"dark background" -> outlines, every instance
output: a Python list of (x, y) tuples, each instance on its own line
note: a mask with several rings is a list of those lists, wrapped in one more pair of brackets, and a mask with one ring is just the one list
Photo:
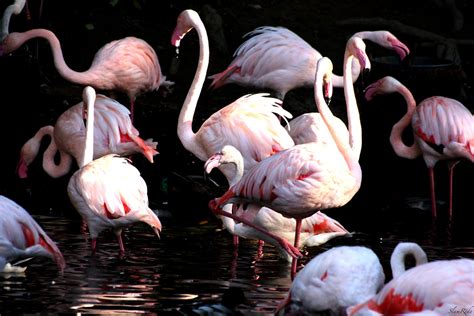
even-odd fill
[[(435, 94), (456, 98), (474, 112), (472, 91), (474, 46), (473, 5), (471, 1), (338, 1), (155, 1), (148, 0), (88, 1), (44, 0), (41, 17), (38, 10), (42, 1), (30, 0), (31, 21), (23, 13), (11, 19), (10, 32), (40, 27), (50, 29), (60, 40), (66, 62), (73, 70), (82, 71), (89, 67), (96, 51), (110, 41), (128, 36), (140, 37), (150, 43), (157, 52), (163, 73), (175, 83), (173, 92), (165, 96), (158, 92), (150, 92), (137, 97), (136, 125), (143, 138), (153, 137), (158, 143), (160, 154), (153, 165), (137, 154), (132, 160), (148, 183), (151, 207), (168, 207), (172, 214), (184, 213), (191, 218), (209, 216), (205, 206), (210, 197), (220, 194), (225, 183), (217, 173), (212, 176), (222, 187), (218, 189), (202, 176), (202, 162), (183, 149), (176, 135), (177, 118), (194, 73), (198, 56), (198, 39), (193, 32), (182, 41), (179, 68), (174, 74), (171, 68), (175, 51), (169, 42), (178, 14), (189, 7), (199, 12), (210, 36), (211, 56), (208, 75), (222, 71), (229, 63), (244, 34), (261, 25), (286, 26), (334, 61), (336, 73), (341, 74), (345, 41), (356, 31), (385, 29), (390, 31), (411, 48), (413, 57), (428, 57), (444, 64), (441, 68), (434, 63), (404, 68), (376, 63), (380, 56), (394, 54), (368, 43), (368, 51), (374, 62), (371, 74), (356, 83), (364, 135), (361, 163), (364, 175), (361, 190), (347, 207), (369, 212), (392, 206), (406, 207), (409, 197), (429, 198), (427, 170), (421, 157), (415, 160), (407, 160), (397, 157), (391, 148), (388, 139), (391, 127), (404, 113), (405, 105), (400, 96), (383, 96), (367, 104), (362, 97), (363, 87), (383, 75), (394, 75), (411, 89), (418, 101)], [(15, 172), (21, 146), (42, 126), (52, 124), (63, 111), (80, 101), (82, 88), (61, 78), (53, 66), (51, 51), (46, 41), (34, 39), (12, 54), (0, 58), (2, 109), (2, 150), (0, 193), (14, 199), (30, 211), (63, 216), (77, 216), (67, 199), (66, 188), (69, 176), (53, 180), (42, 171), (40, 158), (31, 166), (31, 177), (26, 180), (18, 179)], [(195, 115), (195, 130), (210, 114), (252, 90), (247, 88), (229, 85), (215, 91), (203, 91)], [(474, 169), (472, 163), (464, 162), (455, 167), (455, 212), (472, 212), (471, 198)], [(304, 112), (315, 111), (312, 89), (297, 89), (287, 94), (284, 106), (296, 116)], [(439, 163), (436, 168), (439, 200), (447, 200), (447, 169), (444, 163)], [(336, 92), (331, 109), (345, 121), (345, 109), (342, 90)], [(128, 107), (128, 97), (118, 94), (118, 100)], [(447, 51), (448, 43), (455, 43), (456, 52)], [(2, 11), (10, 3), (3, 1), (0, 7)], [(456, 5), (460, 12), (451, 10), (450, 3)], [(445, 204), (439, 211), (446, 211)], [(410, 130), (406, 136), (410, 140)]]

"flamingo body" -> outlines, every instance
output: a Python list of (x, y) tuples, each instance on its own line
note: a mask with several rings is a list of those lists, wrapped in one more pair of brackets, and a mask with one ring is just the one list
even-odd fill
[(474, 300), (474, 260), (468, 259), (458, 259), (454, 260), (443, 260), (430, 262), (412, 268), (387, 283), (379, 293), (366, 302), (347, 310), (350, 316), (360, 315), (398, 315), (402, 314), (419, 315), (448, 315), (455, 310), (470, 309)]
[(278, 309), (297, 314), (324, 312), (329, 312), (336, 315), (340, 313), (350, 306), (364, 302), (377, 293), (383, 286), (385, 276), (377, 255), (371, 250), (365, 247), (357, 246), (338, 246), (326, 251), (320, 254), (307, 263), (303, 269), (299, 271), (293, 281), (287, 297), (283, 300)]
[[(48, 134), (51, 138), (51, 142), (43, 156), (43, 168), (52, 177), (62, 177), (70, 171), (72, 157), (80, 167), (82, 160), (86, 131), (83, 120), (84, 116), (84, 104), (80, 102), (70, 108), (59, 116), (54, 127), (48, 126), (42, 128), (29, 140), (22, 147), (18, 168), (19, 176), (24, 179), (27, 175), (28, 167), (35, 159), (40, 148), (41, 139)], [(102, 95), (98, 95), (95, 104), (94, 145), (94, 158), (98, 158), (111, 153), (122, 155), (129, 155), (141, 152), (149, 161), (153, 163), (153, 156), (159, 153), (155, 149), (158, 144), (151, 139), (144, 140), (139, 137), (139, 132), (132, 124), (129, 110), (117, 101)], [(53, 161), (57, 150), (60, 154), (61, 159), (58, 165)]]
[(62, 272), (65, 267), (65, 261), (61, 252), (57, 246), (26, 210), (13, 201), (4, 196), (0, 196), (0, 272), (10, 269), (20, 272), (24, 271), (24, 268), (12, 267), (9, 263), (13, 260), (21, 258), (36, 257), (45, 257), (53, 259), (57, 264)]
[(107, 228), (112, 228), (117, 236), (121, 252), (124, 252), (121, 234), (123, 228), (137, 222), (143, 222), (151, 226), (158, 236), (161, 229), (161, 223), (156, 215), (148, 206), (147, 185), (137, 169), (125, 158), (112, 154), (93, 160), (93, 135), (95, 91), (90, 87), (85, 87), (83, 96), (84, 104), (87, 108), (87, 119), (86, 138), (82, 163), (79, 170), (72, 175), (67, 188), (68, 194), (73, 205), (87, 223), (92, 241), (92, 249), (95, 251), (96, 239), (100, 232)]
[[(210, 87), (215, 88), (231, 83), (243, 86), (250, 86), (260, 89), (270, 89), (277, 92), (279, 98), (283, 99), (288, 91), (300, 87), (313, 87), (317, 60), (322, 57), (321, 53), (289, 29), (283, 27), (261, 26), (243, 36), (249, 38), (239, 46), (234, 54), (234, 58), (225, 71), (208, 77), (213, 80)], [(403, 60), (409, 52), (409, 48), (388, 31), (371, 31), (355, 33), (362, 39), (369, 39), (386, 48), (395, 50), (399, 55)], [(352, 70), (354, 82), (360, 74), (360, 65), (355, 61)], [(334, 86), (343, 87), (343, 77), (334, 75)]]

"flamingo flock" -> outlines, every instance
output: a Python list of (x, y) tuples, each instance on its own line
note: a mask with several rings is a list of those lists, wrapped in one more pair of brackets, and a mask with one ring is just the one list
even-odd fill
[[(196, 11), (187, 8), (177, 16), (175, 28), (171, 32), (171, 45), (178, 49), (187, 35), (194, 31), (198, 37), (199, 49), (195, 74), (177, 117), (176, 133), (181, 145), (201, 162), (205, 173), (220, 172), (227, 180), (225, 193), (209, 200), (209, 211), (219, 219), (232, 238), (234, 247), (240, 247), (239, 238), (254, 239), (274, 246), (285, 262), (290, 262), (291, 288), (274, 313), (283, 314), (325, 313), (347, 315), (447, 314), (456, 307), (471, 306), (474, 301), (474, 260), (465, 259), (429, 261), (423, 249), (416, 243), (404, 242), (397, 245), (391, 256), (392, 279), (386, 282), (383, 268), (376, 253), (365, 246), (337, 246), (309, 259), (305, 266), (297, 265), (305, 255), (304, 248), (329, 245), (334, 238), (351, 236), (350, 231), (336, 219), (324, 214), (332, 209), (344, 210), (364, 184), (360, 156), (363, 149), (362, 125), (359, 110), (360, 97), (355, 92), (354, 85), (361, 73), (370, 71), (371, 66), (366, 40), (394, 52), (403, 61), (411, 50), (391, 32), (383, 30), (357, 32), (347, 39), (343, 53), (342, 76), (334, 75), (334, 62), (319, 52), (295, 33), (284, 27), (261, 26), (246, 34), (227, 69), (212, 75), (208, 74), (211, 53), (206, 27)], [(124, 229), (140, 222), (148, 225), (158, 237), (166, 231), (157, 215), (150, 207), (147, 182), (129, 156), (141, 153), (153, 165), (159, 143), (151, 138), (143, 139), (134, 124), (134, 105), (138, 96), (175, 85), (163, 74), (156, 51), (144, 40), (131, 36), (105, 44), (96, 54), (89, 69), (80, 73), (67, 66), (58, 37), (52, 31), (40, 28), (19, 32), (9, 32), (10, 17), (22, 13), (25, 1), (17, 0), (5, 10), (2, 21), (0, 56), (7, 58), (27, 42), (37, 38), (46, 39), (50, 45), (56, 70), (65, 80), (83, 87), (82, 100), (57, 117), (55, 124), (41, 127), (21, 148), (17, 171), (19, 178), (27, 177), (29, 167), (40, 153), (42, 139), (48, 135), (49, 143), (42, 157), (43, 170), (52, 178), (69, 178), (66, 190), (71, 203), (87, 227), (91, 252), (95, 256), (99, 238), (109, 229), (116, 235), (120, 255), (125, 253)], [(407, 103), (407, 112), (394, 126), (388, 140), (399, 157), (413, 159), (422, 156), (429, 170), (432, 218), (438, 217), (434, 180), (434, 165), (441, 160), (447, 160), (449, 169), (449, 217), (453, 214), (453, 169), (461, 161), (474, 162), (474, 116), (459, 100), (436, 96), (417, 102), (408, 88), (395, 78), (387, 76), (365, 87), (365, 97), (370, 102), (376, 95), (399, 92)], [(65, 245), (55, 243), (28, 212), (8, 197), (0, 195), (0, 273), (25, 273), (18, 260), (35, 257), (45, 257), (55, 261), (60, 271), (67, 269), (67, 260), (59, 249)], [(242, 95), (213, 113), (194, 130), (194, 118), (206, 80), (210, 80), (208, 93), (228, 84), (273, 91), (274, 96), (261, 92)], [(285, 102), (285, 94), (299, 87), (311, 87), (314, 92), (314, 110), (294, 118)], [(337, 117), (329, 107), (334, 88), (343, 88), (347, 120)], [(105, 93), (116, 91), (125, 93), (130, 101), (130, 109), (98, 90)], [(403, 131), (409, 127), (413, 130), (414, 143), (408, 146), (402, 138)], [(405, 258), (410, 255), (416, 259), (416, 266), (406, 269)]]

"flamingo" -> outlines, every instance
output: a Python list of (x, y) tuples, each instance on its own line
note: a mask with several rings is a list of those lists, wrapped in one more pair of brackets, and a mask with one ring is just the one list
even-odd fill
[[(38, 154), (42, 138), (47, 135), (51, 136), (51, 141), (43, 156), (43, 168), (51, 177), (56, 178), (66, 175), (70, 171), (73, 157), (78, 165), (82, 165), (82, 155), (86, 133), (83, 121), (83, 102), (79, 102), (60, 115), (56, 122), (54, 127), (49, 125), (39, 129), (36, 134), (23, 145), (21, 149), (20, 159), (17, 170), (20, 178), (27, 178), (28, 167), (34, 160)], [(103, 95), (97, 95), (95, 105), (94, 144), (94, 158), (98, 158), (111, 153), (122, 155), (130, 155), (136, 153), (141, 153), (153, 164), (153, 156), (159, 153), (155, 149), (158, 144), (151, 139), (144, 140), (139, 137), (139, 131), (131, 124), (130, 112), (127, 108), (118, 102)], [(56, 152), (60, 152), (60, 160), (58, 165), (54, 159)]]
[(125, 252), (121, 234), (123, 228), (137, 222), (143, 222), (150, 225), (159, 238), (162, 225), (159, 219), (148, 206), (147, 185), (137, 169), (126, 159), (113, 154), (106, 155), (93, 161), (93, 140), (95, 91), (92, 87), (88, 86), (84, 89), (83, 96), (84, 107), (87, 107), (87, 116), (86, 137), (81, 168), (73, 174), (68, 184), (67, 191), (73, 205), (87, 223), (91, 239), (93, 253), (96, 248), (96, 240), (100, 232), (108, 228), (112, 228), (117, 237), (121, 254)]
[(46, 257), (54, 260), (61, 272), (65, 267), (65, 261), (61, 252), (55, 243), (25, 209), (12, 200), (0, 194), (0, 209), (1, 213), (0, 220), (0, 272), (24, 272), (26, 268), (11, 265), (10, 262), (16, 259), (34, 257)]
[(9, 26), (11, 17), (13, 14), (18, 15), (20, 14), (25, 6), (26, 0), (15, 0), (13, 4), (9, 5), (5, 10), (1, 21), (0, 40), (1, 41), (2, 41), (8, 36), (9, 32)]
[[(360, 119), (352, 81), (351, 67), (354, 56), (363, 55), (358, 60), (368, 60), (365, 51), (365, 44), (359, 37), (353, 37), (347, 42), (344, 63), (344, 86), (349, 126), (349, 142), (336, 131), (333, 123), (334, 117), (324, 99), (322, 87), (332, 92), (331, 78), (332, 74), (332, 62), (325, 57), (318, 60), (315, 82), (315, 96), (316, 104), (327, 126), (336, 146), (327, 145), (322, 142), (315, 142), (296, 145), (273, 155), (265, 159), (244, 174), (240, 181), (234, 185), (221, 197), (210, 202), (210, 208), (219, 215), (231, 216), (221, 210), (222, 206), (228, 203), (253, 203), (271, 208), (284, 216), (296, 219), (295, 240), (295, 247), (298, 248), (302, 219), (315, 213), (319, 210), (343, 206), (350, 201), (360, 188), (362, 177), (362, 172), (358, 161), (362, 145)], [(293, 276), (296, 272), (296, 257), (293, 258), (291, 272)]]
[[(453, 174), (454, 168), (458, 162), (464, 159), (474, 162), (474, 118), (471, 112), (462, 104), (458, 101), (447, 97), (435, 96), (425, 99), (417, 105), (413, 96), (409, 90), (395, 78), (388, 76), (378, 80), (367, 87), (365, 95), (367, 100), (372, 100), (375, 95), (397, 92), (403, 95), (407, 104), (407, 113), (393, 126), (390, 137), (390, 142), (396, 154), (402, 158), (414, 159), (421, 154), (429, 171), (432, 211), (433, 217), (437, 217), (434, 174), (434, 167), (439, 160), (447, 160), (449, 171), (449, 216), (452, 217), (453, 184)], [(414, 133), (415, 142), (410, 147), (404, 144), (401, 135), (410, 122)]]
[[(192, 131), (192, 122), (198, 99), (204, 83), (209, 61), (209, 44), (206, 30), (197, 12), (190, 10), (185, 10), (178, 16), (176, 25), (171, 41), (174, 46), (179, 47), (182, 39), (193, 27), (198, 33), (200, 46), (199, 61), (194, 78), (183, 105), (178, 119), (177, 134), (184, 147), (203, 162), (228, 144), (235, 146), (243, 154), (245, 165), (245, 170), (274, 153), (293, 146), (294, 142), (275, 114), (285, 118), (292, 118), (291, 114), (281, 107), (281, 101), (270, 97), (264, 93), (245, 95), (211, 115), (201, 126), (197, 132)], [(229, 180), (233, 176), (234, 170), (224, 165), (219, 168)]]
[(412, 268), (388, 282), (377, 294), (365, 302), (348, 308), (346, 313), (351, 316), (362, 315), (432, 315), (447, 315), (471, 309), (474, 301), (474, 259), (461, 259), (432, 261)]
[(428, 262), (426, 253), (424, 251), (418, 244), (411, 242), (400, 242), (395, 248), (391, 256), (390, 263), (393, 278), (396, 278), (402, 274), (406, 271), (405, 263), (405, 259), (407, 255), (412, 255), (415, 259), (415, 266), (419, 266)]
[[(258, 88), (267, 88), (276, 92), (277, 97), (283, 100), (287, 92), (298, 87), (312, 87), (314, 83), (314, 78), (316, 63), (322, 56), (318, 51), (296, 34), (288, 29), (283, 27), (261, 26), (243, 36), (247, 40), (238, 47), (229, 66), (222, 72), (209, 76), (212, 81), (209, 88), (217, 88), (230, 83)], [(402, 60), (409, 54), (409, 48), (388, 31), (365, 31), (356, 33), (358, 37), (372, 41), (384, 47), (395, 51)], [(333, 75), (333, 83), (335, 87), (343, 87), (343, 76)], [(353, 81), (357, 81), (360, 71), (360, 65), (356, 62), (353, 66)]]
[(29, 40), (35, 38), (44, 38), (49, 42), (53, 55), (55, 67), (63, 78), (73, 83), (92, 86), (97, 89), (106, 90), (116, 90), (126, 93), (131, 102), (131, 118), (134, 122), (134, 105), (137, 96), (143, 92), (157, 90), (162, 86), (168, 89), (173, 83), (162, 74), (157, 54), (151, 46), (143, 40), (135, 37), (128, 37), (110, 42), (99, 49), (95, 55), (90, 68), (83, 72), (77, 72), (69, 68), (64, 59), (59, 41), (55, 34), (49, 30), (43, 29), (34, 29), (24, 32), (17, 32), (11, 33), (0, 43), (0, 56), (8, 54), (16, 50)]
[[(296, 224), (294, 220), (283, 216), (269, 208), (252, 204), (244, 205), (241, 204), (235, 213), (246, 218), (256, 225), (263, 228), (288, 241), (293, 244), (294, 242)], [(301, 230), (301, 243), (300, 247), (309, 246), (318, 246), (325, 243), (332, 238), (345, 235), (350, 233), (338, 222), (319, 211), (309, 217), (303, 219)], [(243, 158), (240, 152), (234, 147), (226, 144), (220, 152), (215, 154), (208, 159), (205, 164), (205, 169), (208, 174), (215, 168), (222, 164), (231, 164), (235, 166), (234, 176), (229, 183), (230, 187), (239, 181), (243, 174)], [(262, 240), (266, 241), (274, 245), (279, 252), (280, 256), (288, 260), (291, 259), (280, 245), (266, 235), (255, 229), (242, 223), (236, 223), (234, 220), (224, 217), (223, 221), (225, 228), (231, 233), (246, 238)], [(231, 212), (232, 204), (226, 204), (223, 208), (224, 211)]]
[(286, 311), (293, 315), (302, 315), (325, 312), (332, 315), (340, 315), (348, 307), (364, 302), (373, 296), (383, 287), (385, 277), (382, 266), (377, 256), (371, 249), (361, 246), (338, 246), (325, 251), (309, 261), (298, 273), (293, 281), (287, 297), (278, 305), (276, 314)]

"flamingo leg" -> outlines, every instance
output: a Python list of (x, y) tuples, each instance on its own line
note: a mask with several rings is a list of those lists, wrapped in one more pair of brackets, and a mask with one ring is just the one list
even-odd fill
[(122, 238), (122, 234), (120, 233), (118, 233), (117, 236), (118, 241), (120, 250), (120, 253), (123, 254), (125, 253), (125, 250)]
[[(234, 247), (238, 247), (239, 243), (239, 238), (238, 236), (234, 234), (233, 237), (233, 243)], [(232, 204), (232, 214), (236, 215), (237, 211), (237, 206), (236, 204)]]
[[(220, 215), (228, 217), (241, 222), (267, 235), (277, 241), (282, 247), (282, 248), (286, 250), (290, 256), (294, 258), (298, 257), (302, 257), (301, 252), (287, 241), (280, 237), (276, 235), (271, 233), (264, 229), (241, 217), (224, 211), (218, 207), (214, 207), (213, 208), (211, 204), (211, 209), (216, 215)], [(212, 205), (212, 200), (211, 203)]]
[(429, 170), (430, 184), (431, 198), (432, 210), (432, 214), (433, 218), (436, 218), (437, 214), (436, 203), (435, 188), (434, 173), (434, 169), (433, 167), (429, 167), (428, 170)]
[(92, 253), (95, 254), (97, 242), (96, 238), (93, 238), (91, 241), (91, 243)]
[(135, 100), (131, 99), (130, 103), (131, 107), (130, 111), (131, 113), (131, 121), (133, 125), (134, 122), (134, 112), (135, 104)]
[(26, 1), (25, 2), (25, 8), (26, 18), (29, 22), (31, 19), (31, 15), (28, 4), (28, 0)]
[(449, 216), (450, 220), (452, 218), (453, 198), (453, 184), (454, 168), (457, 164), (460, 161), (458, 160), (456, 161), (450, 161), (448, 162), (449, 174)]
[[(294, 247), (298, 249), (300, 236), (300, 232), (302, 223), (302, 219), (301, 218), (297, 218), (296, 221), (295, 236), (294, 243)], [(297, 258), (293, 257), (292, 261), (291, 272), (291, 279), (293, 280), (296, 274), (297, 260)]]

